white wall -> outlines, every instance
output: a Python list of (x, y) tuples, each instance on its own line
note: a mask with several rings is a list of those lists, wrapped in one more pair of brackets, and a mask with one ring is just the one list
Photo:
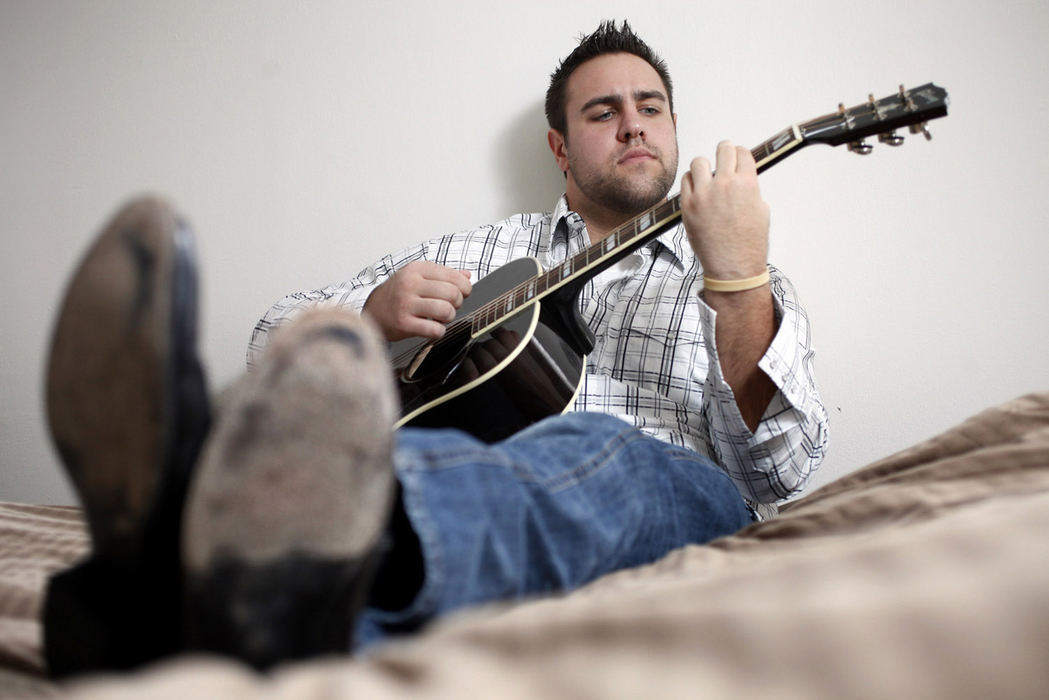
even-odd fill
[(842, 149), (810, 148), (762, 176), (763, 191), (773, 210), (773, 260), (793, 276), (814, 321), (821, 385), (832, 420), (832, 445), (818, 484), (928, 436), (991, 404), (1049, 385), (1049, 318), (1044, 291), (1049, 263), (1049, 158), (1044, 129), (1049, 113), (1049, 4), (1030, 2), (808, 0), (804, 2), (625, 2), (435, 2), (73, 1), (1, 0), (0, 5), (0, 364), (0, 500), (72, 502), (44, 428), (41, 389), (49, 330), (66, 277), (92, 235), (125, 197), (147, 189), (168, 195), (187, 213), (198, 231), (203, 281), (203, 356), (217, 385), (239, 373), (250, 329), (266, 307), (285, 293), (347, 278), (383, 252), (430, 236), (553, 204), (562, 182), (546, 150), (541, 98), (554, 63), (603, 17), (626, 17), (666, 57), (676, 81), (683, 166), (691, 155), (710, 155), (721, 137), (753, 146), (789, 124), (908, 85), (934, 80), (951, 91), (951, 116), (931, 124), (934, 138), (858, 158)]

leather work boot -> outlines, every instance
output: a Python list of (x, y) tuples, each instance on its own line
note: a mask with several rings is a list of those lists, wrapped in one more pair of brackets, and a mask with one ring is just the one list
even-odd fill
[(197, 330), (196, 272), (191, 231), (167, 203), (148, 196), (127, 203), (111, 220), (84, 255), (69, 284), (54, 328), (46, 379), (47, 416), (53, 441), (83, 508), (93, 548), (88, 559), (50, 579), (43, 612), (45, 654), (50, 674), (57, 677), (90, 670), (131, 668), (181, 649), (180, 525), (187, 485), (210, 420), (205, 379), (196, 354)]
[(354, 313), (333, 309), (317, 309), (304, 313), (276, 334), (257, 367), (230, 390), (204, 449), (186, 507), (183, 547), (189, 648), (234, 656), (262, 670), (287, 660), (348, 651), (358, 614), (363, 606), (382, 547), (396, 492), (392, 455), (393, 426), (398, 410), (386, 346), (374, 324)]

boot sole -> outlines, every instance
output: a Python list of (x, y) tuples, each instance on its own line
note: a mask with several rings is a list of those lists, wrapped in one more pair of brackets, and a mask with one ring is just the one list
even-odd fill
[(53, 333), (46, 383), (48, 419), (53, 441), (81, 503), (92, 540), (91, 558), (50, 581), (44, 612), (45, 649), (51, 676), (107, 668), (131, 668), (177, 650), (181, 645), (180, 521), (188, 480), (209, 422), (205, 382), (196, 353), (196, 275), (191, 231), (164, 201), (141, 197), (120, 210), (88, 249), (68, 285)]
[(233, 389), (203, 453), (200, 468), (188, 502), (183, 550), (186, 569), (188, 635), (194, 647), (233, 656), (263, 670), (285, 660), (349, 651), (354, 624), (365, 599), (377, 555), (391, 513), (395, 489), (392, 461), (393, 427), (397, 409), (385, 345), (362, 319), (339, 312), (318, 311), (303, 316), (273, 342), (254, 372)]
[(96, 556), (133, 560), (158, 543), (151, 541), (178, 521), (194, 452), (206, 431), (207, 407), (203, 378), (196, 356), (196, 276), (191, 232), (166, 204), (158, 200), (143, 198), (124, 207), (86, 253), (66, 292), (52, 340), (47, 381), (48, 417), (53, 440), (85, 511)]

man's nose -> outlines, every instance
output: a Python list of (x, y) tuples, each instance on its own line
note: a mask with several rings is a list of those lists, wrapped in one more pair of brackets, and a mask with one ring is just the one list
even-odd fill
[(624, 115), (620, 130), (620, 137), (625, 143), (635, 139), (643, 139), (645, 134), (638, 115), (636, 114)]

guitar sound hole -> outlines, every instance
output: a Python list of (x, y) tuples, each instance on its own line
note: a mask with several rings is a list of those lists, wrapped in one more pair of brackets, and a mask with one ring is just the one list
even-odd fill
[(434, 345), (430, 342), (418, 352), (404, 372), (405, 379), (410, 380), (415, 379), (419, 371)]
[(437, 378), (440, 382), (445, 380), (456, 368), (462, 361), (471, 342), (470, 336), (466, 335), (452, 338), (446, 336), (439, 340), (428, 343), (421, 348), (403, 372), (402, 377), (405, 381), (420, 381)]

